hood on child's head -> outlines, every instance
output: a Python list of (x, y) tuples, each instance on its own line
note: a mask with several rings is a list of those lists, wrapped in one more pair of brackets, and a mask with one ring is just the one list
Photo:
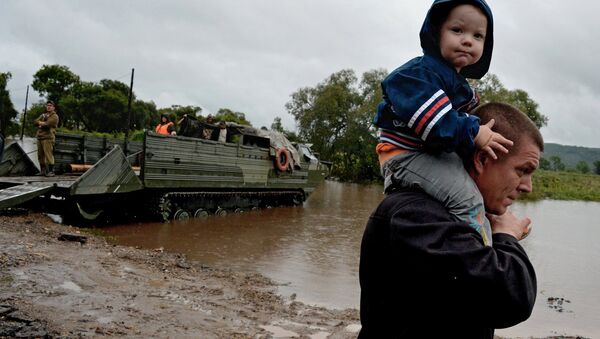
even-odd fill
[(483, 77), (488, 71), (491, 61), (493, 46), (493, 18), (491, 10), (484, 0), (435, 0), (428, 12), (420, 32), (421, 45), (425, 54), (441, 58), (441, 54), (439, 44), (439, 30), (441, 25), (451, 10), (455, 7), (462, 4), (470, 4), (481, 9), (487, 18), (487, 29), (483, 53), (479, 61), (474, 64), (465, 67), (461, 69), (460, 74), (466, 78), (479, 79)]

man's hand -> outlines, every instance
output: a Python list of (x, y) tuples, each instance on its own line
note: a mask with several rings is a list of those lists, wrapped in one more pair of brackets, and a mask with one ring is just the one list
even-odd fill
[(475, 138), (474, 142), (476, 147), (488, 153), (493, 159), (497, 159), (496, 151), (507, 153), (509, 152), (507, 148), (513, 145), (512, 141), (505, 138), (500, 134), (492, 131), (492, 128), (496, 120), (492, 119), (488, 123), (480, 126), (479, 131)]
[(521, 240), (528, 236), (531, 231), (531, 221), (528, 217), (520, 219), (516, 216), (508, 209), (504, 214), (499, 216), (487, 213), (487, 216), (490, 222), (492, 230), (492, 233), (504, 233), (509, 234), (515, 237), (516, 239)]

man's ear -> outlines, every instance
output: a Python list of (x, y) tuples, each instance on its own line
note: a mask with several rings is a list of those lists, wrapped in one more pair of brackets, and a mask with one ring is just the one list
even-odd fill
[(486, 163), (490, 160), (487, 152), (480, 150), (476, 150), (474, 154), (473, 155), (473, 168), (476, 174), (480, 175), (479, 174), (483, 173), (484, 169)]

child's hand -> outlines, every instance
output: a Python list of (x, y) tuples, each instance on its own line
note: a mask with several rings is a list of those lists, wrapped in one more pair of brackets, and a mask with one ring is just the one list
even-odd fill
[(488, 123), (480, 126), (479, 131), (475, 138), (474, 142), (476, 147), (483, 150), (489, 154), (493, 159), (497, 159), (496, 151), (500, 151), (504, 153), (508, 153), (506, 146), (512, 146), (513, 142), (505, 138), (500, 134), (492, 131), (491, 127), (492, 128), (496, 120), (492, 119)]

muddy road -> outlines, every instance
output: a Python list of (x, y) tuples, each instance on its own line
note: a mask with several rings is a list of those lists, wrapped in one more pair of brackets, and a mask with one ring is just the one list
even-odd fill
[[(243, 273), (206, 266), (201, 263), (189, 261), (182, 255), (164, 252), (160, 249), (146, 250), (108, 244), (104, 238), (73, 227), (53, 223), (47, 216), (40, 214), (0, 216), (0, 337), (78, 337), (82, 336), (244, 338), (268, 338), (285, 337), (308, 338), (356, 338), (359, 327), (358, 310), (332, 310), (303, 304), (294, 300), (295, 295), (281, 296), (276, 293), (277, 286), (274, 282), (259, 274)], [(57, 240), (62, 233), (86, 236), (85, 242)]]

